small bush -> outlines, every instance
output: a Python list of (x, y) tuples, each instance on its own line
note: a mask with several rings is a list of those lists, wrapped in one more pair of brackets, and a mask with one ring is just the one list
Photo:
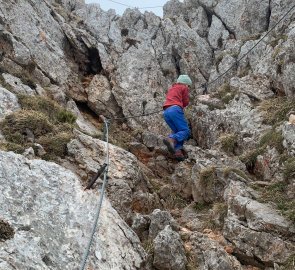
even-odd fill
[(238, 144), (237, 145), (238, 140), (238, 136), (235, 134), (225, 134), (220, 137), (221, 148), (224, 152), (234, 154), (235, 152), (235, 150)]
[(216, 168), (213, 166), (209, 167), (208, 167), (200, 171), (200, 182), (202, 186), (206, 189), (207, 189), (211, 190), (213, 187), (216, 181)]

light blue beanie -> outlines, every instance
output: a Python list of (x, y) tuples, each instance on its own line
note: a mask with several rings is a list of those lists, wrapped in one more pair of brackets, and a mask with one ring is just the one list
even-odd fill
[(178, 84), (179, 83), (185, 84), (190, 86), (192, 85), (192, 81), (188, 75), (180, 75), (177, 80)]

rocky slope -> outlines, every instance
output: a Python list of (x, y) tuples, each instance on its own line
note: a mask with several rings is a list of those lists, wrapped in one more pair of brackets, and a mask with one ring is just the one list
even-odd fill
[[(105, 160), (106, 151), (101, 122), (97, 116), (102, 114), (109, 118), (124, 118), (110, 121), (110, 166), (108, 176), (107, 197), (104, 201), (97, 234), (91, 249), (88, 263), (89, 269), (130, 269), (187, 270), (274, 269), (293, 269), (295, 256), (294, 236), (295, 176), (295, 99), (295, 8), (292, 0), (252, 1), (222, 0), (170, 0), (164, 7), (164, 18), (160, 18), (152, 13), (129, 9), (120, 17), (111, 10), (105, 13), (97, 4), (85, 5), (83, 0), (14, 0), (0, 2), (0, 184), (0, 269), (78, 269), (91, 231), (102, 180), (98, 180), (93, 190), (83, 189)], [(192, 137), (187, 143), (188, 160), (178, 163), (171, 160), (161, 140), (169, 132), (159, 112), (145, 117), (131, 117), (160, 110), (168, 87), (183, 73), (189, 74), (193, 81), (190, 106), (186, 112), (192, 128)], [(203, 95), (203, 83), (208, 83), (209, 95)], [(288, 11), (287, 16), (273, 29), (276, 24)]]

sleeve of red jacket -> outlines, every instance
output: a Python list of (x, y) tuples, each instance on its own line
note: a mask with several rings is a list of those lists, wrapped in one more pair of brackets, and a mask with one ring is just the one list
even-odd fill
[(183, 91), (183, 106), (185, 107), (189, 105), (189, 91), (188, 87), (185, 87)]

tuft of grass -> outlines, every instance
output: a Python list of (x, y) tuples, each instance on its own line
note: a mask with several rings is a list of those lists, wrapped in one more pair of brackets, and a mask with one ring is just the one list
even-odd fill
[(18, 144), (25, 144), (25, 138), (26, 130), (28, 129), (33, 132), (34, 136), (40, 136), (53, 131), (54, 125), (50, 122), (48, 117), (41, 112), (25, 110), (21, 110), (8, 115), (7, 115), (0, 125), (0, 127), (5, 138), (7, 141)]
[(176, 192), (172, 192), (166, 199), (165, 197), (165, 204), (164, 202), (165, 209), (171, 210), (174, 209), (181, 209), (187, 206), (188, 202), (177, 193)]
[(295, 201), (290, 199), (287, 194), (288, 188), (288, 183), (285, 181), (281, 182), (279, 182), (266, 187), (262, 190), (262, 194), (261, 198), (263, 202), (274, 202), (283, 215), (286, 216), (295, 226)]
[(39, 138), (37, 142), (42, 145), (47, 153), (44, 155), (44, 159), (49, 160), (57, 160), (58, 157), (65, 157), (67, 153), (67, 145), (73, 137), (73, 134), (70, 132), (59, 132), (61, 133), (53, 134), (48, 134)]
[(194, 270), (198, 269), (198, 266), (197, 259), (193, 252), (187, 251), (186, 252), (187, 262), (186, 269), (189, 270)]
[(295, 254), (293, 255), (291, 255), (286, 261), (282, 267), (283, 267), (282, 270), (294, 270), (295, 268)]
[(224, 135), (220, 136), (221, 149), (225, 152), (229, 154), (234, 154), (235, 152), (236, 146), (237, 148), (238, 136), (235, 134), (222, 134)]
[(236, 91), (231, 91), (229, 83), (223, 83), (225, 84), (221, 85), (217, 92), (215, 92), (212, 96), (212, 97), (219, 98), (223, 103), (227, 104), (235, 97), (236, 93)]
[(154, 252), (154, 244), (152, 239), (149, 239), (145, 240), (142, 244), (142, 245), (144, 249), (148, 255), (148, 256), (152, 256)]
[(214, 166), (210, 166), (200, 171), (200, 181), (203, 187), (204, 186), (208, 186), (208, 185), (212, 186), (216, 180), (216, 168)]
[[(21, 153), (28, 147), (32, 146), (32, 140), (41, 144), (47, 153), (43, 157), (44, 159), (57, 161), (58, 157), (64, 157), (67, 152), (66, 145), (73, 137), (73, 132), (72, 132), (76, 118), (72, 113), (66, 110), (50, 99), (38, 96), (26, 96), (20, 95), (19, 100), (22, 110), (13, 113), (5, 117), (3, 121), (0, 124), (1, 130), (7, 142), (1, 145), (1, 149)], [(32, 133), (34, 136), (28, 136), (28, 133)]]
[(260, 111), (263, 112), (264, 124), (275, 125), (275, 126), (286, 120), (287, 116), (287, 114), (291, 111), (295, 110), (295, 98), (285, 97), (276, 97), (278, 98), (269, 99), (262, 102), (259, 107)]
[(222, 229), (223, 225), (224, 225), (224, 221), (227, 215), (228, 207), (226, 203), (222, 202), (218, 202), (213, 205), (212, 212), (210, 215), (208, 222), (206, 223), (206, 227), (213, 230), (218, 230)]
[(19, 95), (18, 98), (20, 104), (23, 110), (31, 110), (40, 112), (46, 115), (50, 118), (52, 122), (57, 123), (61, 122), (64, 123), (74, 124), (76, 120), (76, 116), (72, 113), (71, 112), (66, 110), (57, 103), (54, 101), (48, 98), (39, 96), (35, 96)]
[(284, 179), (287, 180), (295, 179), (295, 158), (293, 157), (288, 159), (287, 159), (284, 164), (284, 172), (283, 170)]
[(250, 35), (241, 39), (241, 41), (245, 43), (245, 42), (250, 41), (256, 40), (260, 38), (261, 36), (261, 34), (253, 34), (251, 35)]
[(246, 175), (246, 173), (238, 169), (230, 167), (226, 167), (223, 172), (224, 173), (224, 177), (228, 177), (231, 172), (232, 172), (245, 179), (246, 180), (250, 178), (250, 177)]
[(198, 212), (200, 212), (206, 209), (208, 209), (212, 206), (211, 205), (210, 203), (202, 202), (195, 202), (194, 206), (192, 207)]
[(276, 37), (268, 44), (273, 48), (277, 46), (280, 40), (283, 40), (284, 42), (287, 41), (288, 37), (287, 35), (280, 35)]
[(259, 145), (261, 147), (269, 145), (269, 146), (274, 147), (275, 147), (280, 154), (281, 154), (284, 152), (283, 139), (284, 139), (281, 131), (276, 131), (274, 128), (263, 135), (260, 140)]
[(16, 153), (19, 154), (23, 153), (25, 151), (25, 147), (21, 146), (23, 145), (12, 143), (6, 142), (4, 143), (0, 143), (0, 150), (5, 151), (11, 151)]
[(62, 109), (58, 111), (56, 115), (56, 118), (59, 122), (64, 123), (74, 124), (76, 121), (77, 117), (72, 113), (71, 112), (64, 109)]
[(9, 240), (10, 239), (14, 237), (14, 230), (9, 223), (1, 219), (0, 220), (0, 242), (3, 241)]
[(247, 152), (241, 156), (239, 157), (242, 162), (246, 165), (247, 170), (251, 172), (254, 169), (256, 161), (258, 156), (264, 153), (266, 148), (267, 147), (263, 146), (253, 150), (251, 150)]
[(246, 76), (249, 75), (249, 74), (252, 69), (250, 63), (248, 62), (245, 67), (244, 67), (239, 70), (238, 77), (241, 78)]

